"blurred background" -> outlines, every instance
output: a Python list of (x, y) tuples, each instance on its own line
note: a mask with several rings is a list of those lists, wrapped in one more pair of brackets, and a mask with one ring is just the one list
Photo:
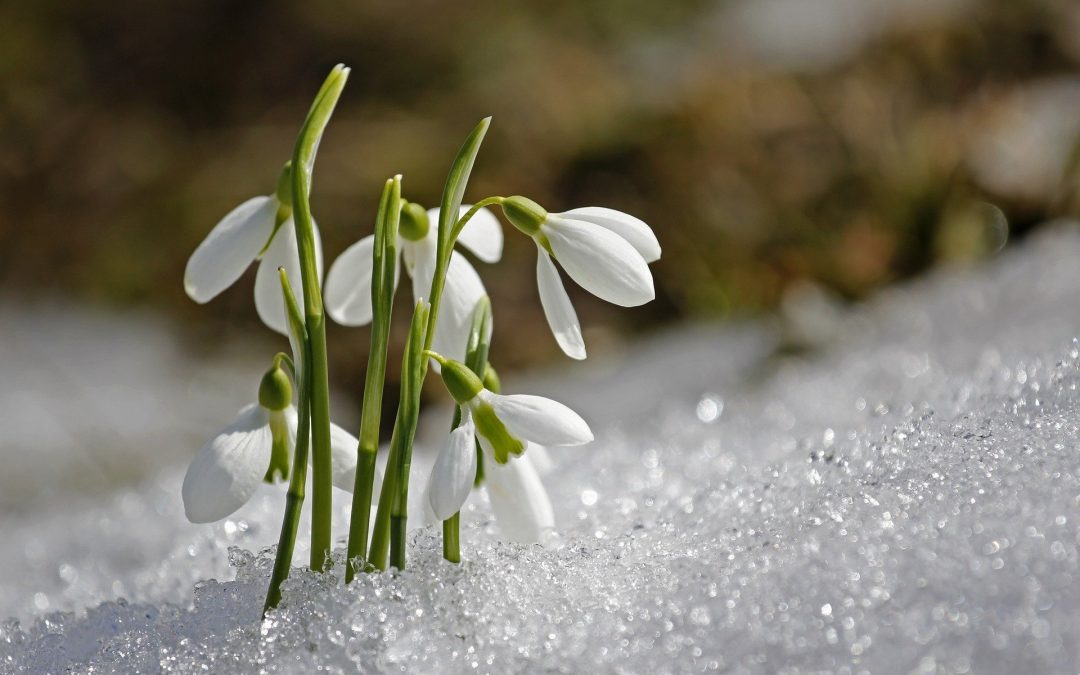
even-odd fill
[[(1078, 199), (1077, 142), (1080, 124), (1080, 4), (1072, 0), (656, 0), (411, 2), (115, 1), (14, 0), (0, 6), (0, 332), (6, 382), (7, 421), (48, 420), (87, 412), (72, 396), (72, 381), (109, 380), (126, 357), (133, 378), (165, 375), (184, 382), (170, 398), (148, 400), (137, 384), (119, 387), (111, 407), (126, 421), (135, 405), (149, 432), (162, 433), (154, 417), (217, 386), (245, 393), (253, 383), (234, 384), (211, 366), (237, 354), (260, 364), (280, 345), (258, 321), (250, 298), (254, 271), (209, 305), (197, 306), (184, 295), (181, 282), (186, 259), (214, 224), (241, 200), (271, 191), (313, 95), (330, 67), (342, 61), (354, 70), (318, 156), (313, 201), (329, 261), (371, 229), (382, 181), (400, 171), (408, 199), (433, 206), (463, 135), (484, 115), (495, 116), (466, 198), (524, 193), (554, 211), (599, 204), (634, 213), (652, 225), (664, 247), (663, 259), (653, 266), (658, 300), (634, 311), (607, 305), (568, 283), (592, 357), (610, 354), (635, 336), (678, 321), (750, 318), (810, 298), (849, 302), (935, 266), (967, 264), (993, 254), (1054, 217), (1075, 213)], [(498, 318), (493, 358), (505, 371), (565, 361), (545, 325), (535, 287), (535, 248), (509, 228), (504, 263), (480, 267)], [(354, 411), (366, 359), (368, 331), (330, 326), (332, 372), (346, 408)], [(179, 432), (202, 438), (240, 404), (206, 402), (207, 426)], [(103, 347), (120, 334), (169, 347), (172, 361), (122, 345)], [(97, 417), (72, 444), (110, 443), (109, 425)], [(50, 390), (35, 374), (49, 369), (69, 372)], [(8, 431), (6, 449), (26, 444)]]

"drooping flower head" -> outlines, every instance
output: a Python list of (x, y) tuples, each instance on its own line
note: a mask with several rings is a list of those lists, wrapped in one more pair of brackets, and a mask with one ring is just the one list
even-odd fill
[[(260, 482), (274, 483), (289, 478), (291, 458), (297, 435), (297, 412), (292, 403), (292, 387), (286, 374), (276, 362), (260, 382), (258, 401), (242, 408), (232, 422), (218, 432), (203, 446), (190, 465), (183, 481), (182, 494), (186, 516), (192, 523), (210, 523), (231, 515), (249, 500)], [(351, 492), (355, 473), (357, 440), (345, 430), (331, 423), (331, 440), (333, 483), (336, 487)]]
[(646, 303), (655, 298), (653, 280), (648, 264), (660, 258), (661, 250), (658, 240), (648, 225), (633, 216), (611, 209), (599, 207), (584, 207), (561, 213), (550, 213), (529, 198), (514, 196), (502, 201), (503, 212), (515, 227), (533, 239), (538, 248), (537, 281), (541, 301), (548, 323), (559, 345), (570, 358), (585, 359), (586, 352), (579, 321), (552, 259), (557, 260), (576, 283), (597, 297), (617, 305), (631, 307)]
[[(371, 235), (361, 239), (343, 252), (330, 267), (325, 286), (325, 304), (328, 314), (340, 324), (351, 326), (365, 325), (372, 320), (371, 290), (375, 236)], [(475, 306), (487, 293), (473, 265), (457, 250), (450, 257), (433, 345), (435, 350), (459, 359), (464, 357), (463, 351)], [(425, 210), (416, 203), (404, 203), (402, 207), (397, 249), (406, 271), (412, 279), (414, 303), (429, 294), (436, 264), (439, 209)], [(496, 217), (488, 209), (479, 209), (461, 231), (458, 242), (484, 262), (492, 263), (500, 260), (503, 244), (502, 229)], [(464, 214), (470, 207), (462, 205), (460, 213)]]
[(460, 509), (472, 487), (476, 471), (476, 441), (490, 460), (485, 471), (485, 480), (501, 526), (508, 536), (518, 541), (533, 541), (540, 531), (551, 524), (551, 508), (535, 467), (524, 454), (530, 442), (546, 446), (571, 446), (584, 444), (594, 439), (587, 423), (567, 406), (547, 398), (529, 395), (501, 395), (486, 389), (480, 379), (462, 363), (431, 354), (442, 365), (441, 374), (447, 389), (461, 409), (461, 424), (448, 436), (433, 466), (428, 488), (429, 502), (435, 516), (444, 521)]
[[(189, 258), (185, 272), (184, 284), (187, 295), (200, 304), (208, 302), (233, 284), (255, 260), (261, 260), (256, 276), (254, 291), (256, 309), (263, 323), (276, 332), (287, 334), (287, 324), (281, 300), (281, 292), (276, 270), (283, 266), (291, 279), (301, 279), (298, 248), (292, 215), (290, 181), (291, 167), (287, 162), (279, 178), (278, 187), (274, 194), (250, 198), (228, 213), (211, 231)], [(314, 230), (317, 267), (320, 275), (322, 268), (322, 245), (317, 225)]]

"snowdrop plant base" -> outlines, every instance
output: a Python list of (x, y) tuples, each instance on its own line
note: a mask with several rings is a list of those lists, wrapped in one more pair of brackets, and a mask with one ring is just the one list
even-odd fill
[[(335, 67), (315, 98), (273, 196), (250, 199), (225, 217), (193, 254), (185, 274), (185, 289), (194, 300), (205, 303), (237, 280), (253, 259), (261, 259), (256, 281), (256, 307), (265, 324), (291, 338), (297, 405), (293, 408), (291, 384), (277, 363), (263, 384), (272, 392), (211, 441), (193, 464), (183, 489), (192, 521), (221, 519), (245, 501), (260, 477), (290, 477), (288, 499), (265, 608), (276, 606), (291, 560), (310, 455), (312, 496), (310, 569), (325, 571), (331, 554), (332, 484), (353, 490), (345, 578), (352, 582), (357, 572), (405, 566), (410, 470), (422, 388), (431, 362), (437, 363), (448, 391), (460, 406), (452, 431), (430, 477), (425, 500), (443, 524), (445, 559), (460, 562), (459, 510), (474, 486), (486, 483), (493, 504), (503, 504), (501, 522), (509, 539), (532, 540), (552, 525), (551, 507), (534, 466), (523, 454), (529, 446), (579, 445), (594, 439), (587, 423), (567, 407), (542, 397), (500, 394), (489, 358), (492, 310), (478, 273), (455, 247), (459, 241), (483, 262), (494, 263), (502, 256), (502, 229), (489, 207), (496, 207), (538, 247), (537, 281), (541, 302), (557, 343), (571, 359), (586, 358), (580, 324), (552, 261), (558, 261), (576, 283), (604, 300), (630, 308), (654, 298), (653, 280), (647, 264), (660, 258), (660, 244), (645, 222), (613, 210), (593, 207), (552, 214), (528, 198), (493, 196), (462, 206), (468, 181), (491, 118), (484, 119), (471, 131), (453, 162), (437, 210), (404, 200), (400, 175), (385, 182), (373, 234), (351, 246), (331, 265), (323, 300), (321, 244), (309, 201), (316, 150), (350, 72), (345, 66)], [(373, 324), (358, 440), (330, 424), (326, 314), (347, 325)], [(410, 276), (415, 300), (402, 367), (401, 392), (384, 476), (378, 482), (375, 471), (393, 304), (401, 263)], [(204, 494), (225, 494), (218, 508), (208, 508)], [(369, 527), (376, 483), (381, 482), (373, 527)], [(292, 296), (292, 281), (300, 282), (301, 302)], [(342, 444), (353, 447), (347, 459), (340, 458)]]

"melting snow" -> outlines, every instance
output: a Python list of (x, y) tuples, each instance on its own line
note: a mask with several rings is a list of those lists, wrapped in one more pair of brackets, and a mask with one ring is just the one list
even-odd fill
[(414, 529), (408, 570), (365, 577), (345, 588), (338, 572), (317, 576), (297, 568), (285, 590), (282, 608), (264, 621), (258, 619), (272, 557), (261, 548), (274, 541), (282, 503), (280, 492), (268, 487), (236, 517), (210, 527), (185, 524), (177, 490), (183, 467), (170, 467), (140, 487), (108, 498), (36, 509), (1, 522), (0, 613), (18, 618), (0, 625), (0, 670), (7, 672), (351, 672), (355, 670), (435, 672), (637, 672), (736, 671), (1069, 672), (1080, 660), (1080, 453), (1080, 302), (1080, 232), (1062, 223), (978, 269), (947, 270), (884, 294), (866, 307), (836, 317), (836, 332), (808, 356), (770, 356), (780, 331), (771, 325), (692, 329), (657, 337), (607, 365), (595, 364), (561, 382), (550, 376), (508, 386), (556, 395), (596, 420), (596, 444), (553, 453), (558, 465), (548, 479), (560, 532), (543, 545), (522, 547), (498, 542), (484, 497), (472, 498), (463, 517), (464, 565), (445, 564), (433, 529)]

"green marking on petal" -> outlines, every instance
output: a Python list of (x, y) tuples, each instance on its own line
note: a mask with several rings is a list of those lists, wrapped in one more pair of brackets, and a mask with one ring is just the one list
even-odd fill
[(477, 431), (489, 441), (495, 454), (495, 461), (500, 464), (508, 463), (510, 455), (518, 456), (522, 454), (525, 446), (523, 442), (512, 435), (495, 413), (493, 409), (488, 403), (481, 401), (472, 406)]
[(268, 469), (264, 477), (264, 482), (272, 484), (279, 480), (284, 480), (288, 477), (290, 468), (289, 460), (290, 450), (288, 423), (285, 416), (281, 411), (270, 413), (270, 426), (272, 437), (271, 457)]

